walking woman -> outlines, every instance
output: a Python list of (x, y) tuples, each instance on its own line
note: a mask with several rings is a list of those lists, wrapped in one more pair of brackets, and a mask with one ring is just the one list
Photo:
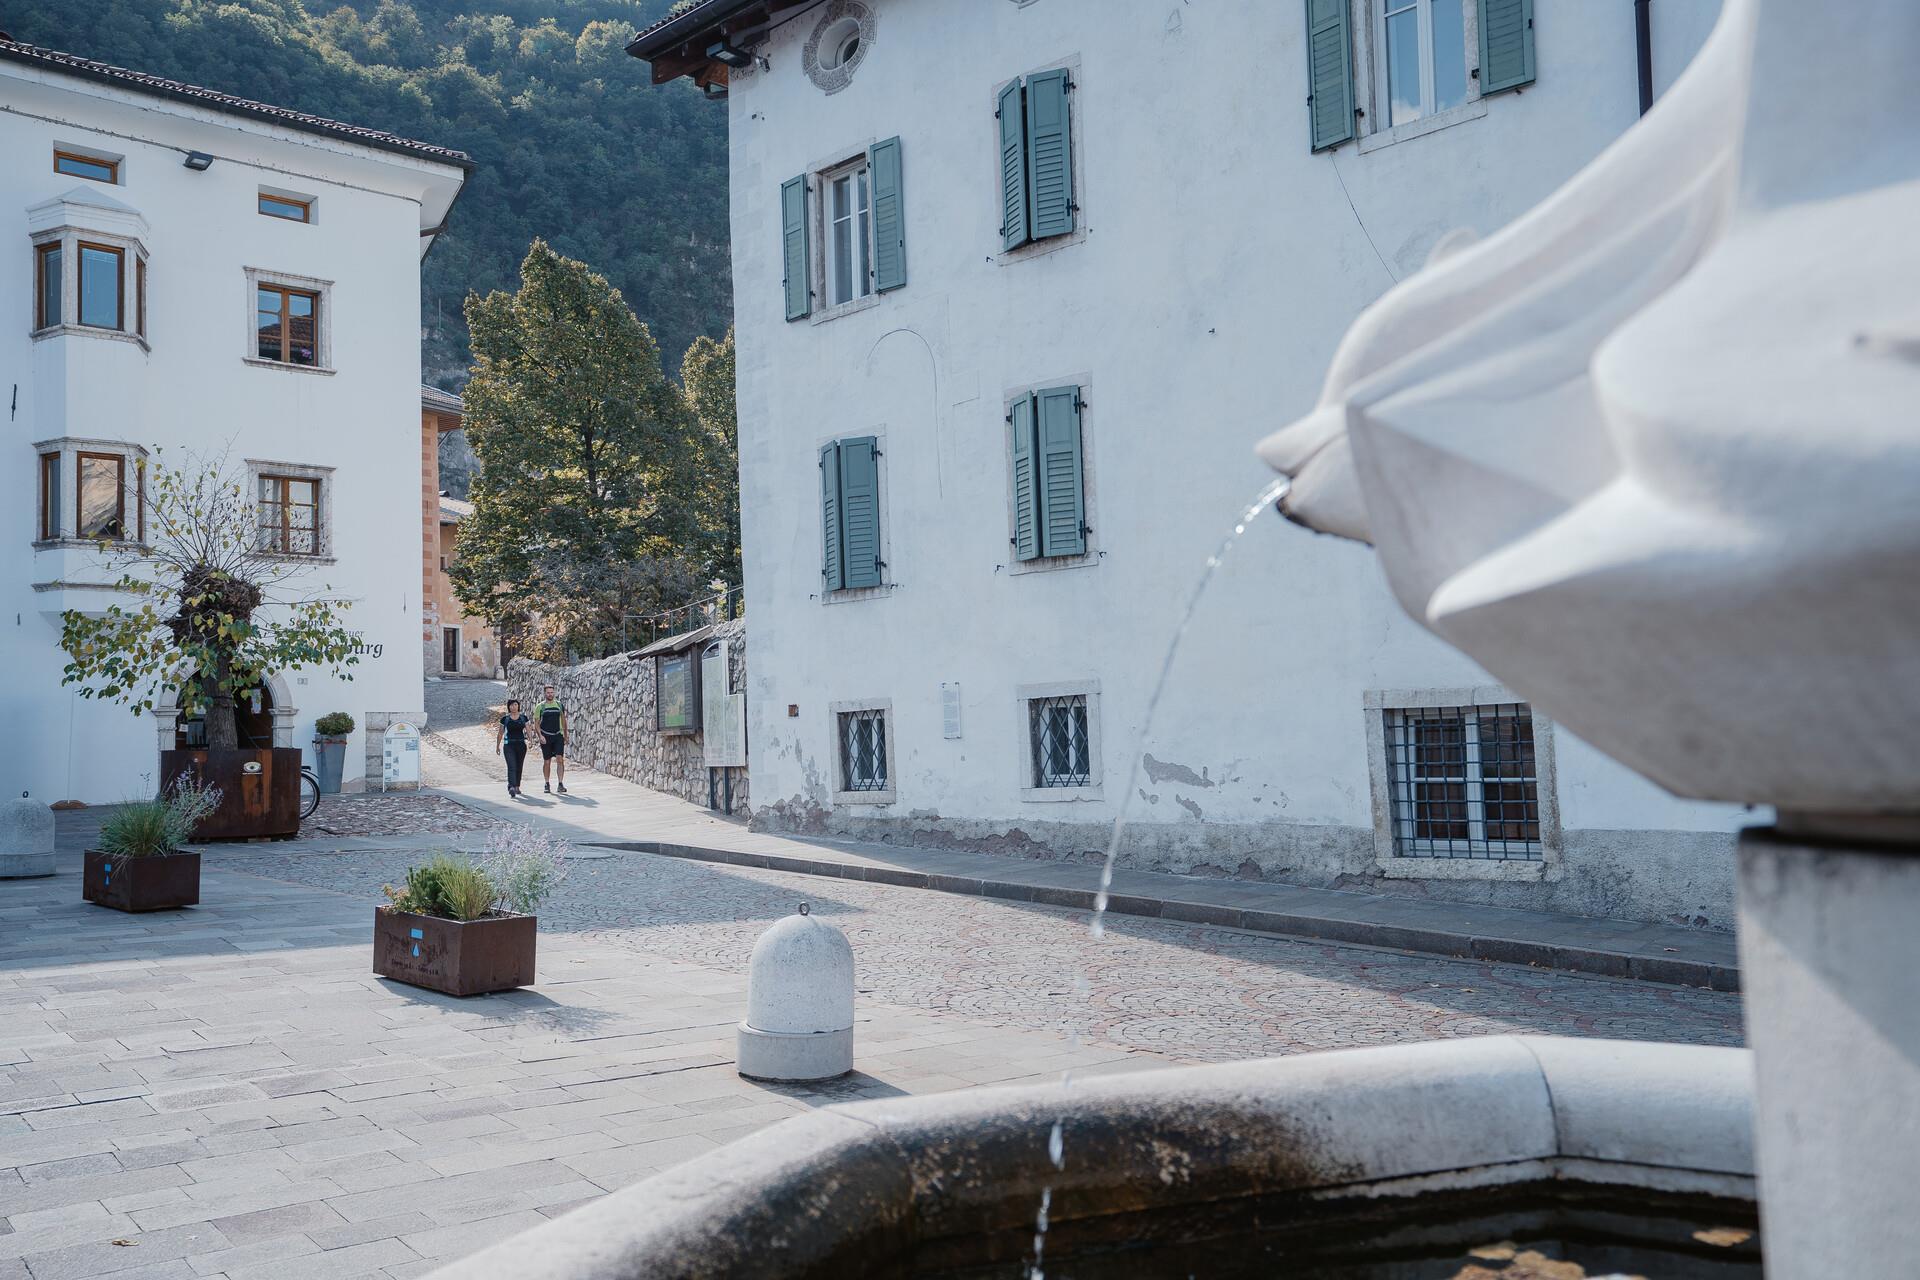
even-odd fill
[(519, 699), (510, 699), (496, 729), (496, 754), (503, 754), (506, 764), (509, 797), (518, 798), (521, 792), (522, 769), (528, 748), (526, 732), (530, 717), (521, 713)]

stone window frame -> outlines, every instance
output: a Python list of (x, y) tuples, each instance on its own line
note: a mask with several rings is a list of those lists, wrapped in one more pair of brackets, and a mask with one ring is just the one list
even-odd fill
[[(30, 235), (29, 337), (35, 342), (63, 336), (76, 336), (131, 343), (145, 352), (152, 350), (146, 334), (147, 291), (150, 257), (142, 237), (65, 221), (58, 226), (37, 230)], [(83, 242), (121, 252), (119, 327), (107, 327), (79, 323), (80, 246)], [(61, 259), (61, 319), (58, 324), (40, 325), (40, 253), (44, 246), (58, 243)]]
[(1534, 738), (1536, 787), (1538, 795), (1541, 856), (1535, 859), (1400, 857), (1393, 834), (1393, 794), (1385, 720), (1389, 710), (1524, 703), (1528, 701), (1500, 685), (1434, 688), (1365, 690), (1362, 697), (1365, 724), (1376, 868), (1381, 877), (1392, 879), (1554, 882), (1565, 876), (1565, 847), (1558, 802), (1553, 721), (1530, 704)]
[[(832, 701), (828, 707), (830, 766), (832, 773), (832, 802), (833, 806), (848, 805), (883, 806), (897, 803), (898, 773), (896, 763), (897, 724), (891, 700), (883, 697)], [(888, 786), (881, 790), (846, 791), (842, 789), (841, 752), (841, 714), (876, 710), (881, 713), (886, 735), (884, 759)]]
[(1479, 84), (1478, 4), (1473, 0), (1457, 0), (1463, 6), (1463, 38), (1466, 44), (1466, 98), (1460, 105), (1396, 126), (1387, 126), (1388, 113), (1383, 107), (1387, 83), (1384, 58), (1384, 0), (1349, 0), (1353, 50), (1354, 101), (1364, 109), (1356, 131), (1357, 154), (1362, 155), (1484, 117), (1488, 112)]
[(263, 476), (272, 476), (316, 480), (319, 484), (319, 546), (314, 554), (286, 553), (256, 549), (256, 555), (293, 564), (315, 564), (328, 565), (336, 563), (334, 535), (334, 513), (338, 505), (335, 467), (273, 460), (248, 458), (245, 462), (248, 475), (248, 502), (257, 507), (260, 481)]
[(847, 173), (867, 169), (869, 177), (870, 206), (867, 236), (869, 263), (875, 259), (873, 219), (871, 209), (871, 173), (869, 157), (877, 136), (855, 146), (841, 148), (808, 165), (806, 175), (807, 223), (809, 267), (812, 280), (818, 282), (817, 297), (819, 303), (806, 318), (810, 325), (818, 325), (879, 305), (885, 296), (876, 286), (866, 294), (838, 303), (826, 302), (830, 294), (827, 273), (831, 257), (830, 236), (832, 222), (828, 202), (832, 180)]
[(878, 545), (883, 568), (882, 581), (877, 585), (826, 590), (823, 581), (808, 596), (825, 606), (839, 605), (883, 598), (892, 594), (898, 585), (893, 575), (892, 521), (888, 506), (891, 492), (887, 427), (881, 425), (860, 429), (851, 429), (821, 436), (814, 441), (812, 449), (815, 465), (812, 469), (814, 489), (812, 504), (816, 529), (814, 539), (816, 564), (825, 560), (824, 529), (821, 519), (821, 481), (818, 475), (818, 458), (823, 447), (841, 440), (871, 435), (875, 441), (879, 520)]
[[(60, 548), (98, 548), (103, 542), (110, 547), (136, 549), (145, 546), (146, 517), (148, 504), (144, 476), (150, 452), (144, 446), (124, 440), (66, 436), (46, 439), (32, 444), (35, 459), (34, 486), (34, 530), (36, 535), (31, 545), (37, 550)], [(122, 499), (135, 534), (134, 538), (106, 539), (82, 538), (77, 535), (78, 454), (111, 454), (123, 459)], [(60, 454), (60, 484), (59, 526), (50, 538), (40, 536), (45, 530), (45, 499), (40, 460), (50, 453)]]
[(999, 248), (999, 235), (988, 237), (995, 247), (989, 258), (996, 266), (1008, 266), (1083, 243), (1090, 233), (1088, 213), (1090, 206), (1086, 175), (1086, 128), (1083, 107), (1085, 84), (1081, 54), (1074, 53), (992, 82), (988, 96), (986, 119), (992, 130), (990, 152), (995, 158), (991, 208), (997, 221), (1002, 191), (998, 165), (1000, 150), (998, 110), (1000, 93), (1010, 84), (1047, 71), (1066, 69), (1069, 73), (1069, 145), (1075, 228), (1070, 232), (1027, 242), (1012, 249)]
[[(333, 376), (336, 372), (332, 334), (334, 281), (276, 270), (249, 266), (243, 269), (246, 282), (242, 362), (251, 367), (305, 375)], [(313, 366), (260, 358), (257, 354), (256, 310), (258, 289), (263, 286), (313, 292), (318, 298), (317, 362)]]
[[(1016, 734), (1019, 745), (1019, 774), (1016, 780), (1018, 795), (1023, 803), (1099, 802), (1104, 800), (1104, 778), (1100, 681), (1095, 678), (1020, 685), (1015, 690)], [(1032, 785), (1034, 767), (1029, 705), (1033, 700), (1064, 696), (1085, 696), (1087, 703), (1089, 767), (1090, 784), (1076, 787), (1036, 787)]]
[[(1097, 464), (1089, 416), (1094, 410), (1093, 375), (1086, 372), (1009, 387), (1003, 392), (997, 424), (1000, 436), (1000, 452), (1004, 459), (1005, 505), (1008, 545), (1004, 567), (1009, 577), (1094, 567), (1106, 557), (1106, 551), (1096, 542), (1103, 524), (1097, 519), (1096, 500)], [(1042, 556), (1025, 562), (1010, 554), (1015, 535), (1015, 511), (1013, 495), (1013, 460), (1007, 420), (1015, 400), (1038, 390), (1070, 385), (1078, 387), (1081, 401), (1080, 414), (1082, 481), (1082, 519), (1086, 527), (1084, 552), (1069, 556)]]

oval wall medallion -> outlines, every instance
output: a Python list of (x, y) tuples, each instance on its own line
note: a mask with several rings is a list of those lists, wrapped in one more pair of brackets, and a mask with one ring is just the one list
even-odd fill
[(875, 20), (871, 10), (858, 0), (831, 0), (803, 47), (802, 56), (804, 72), (816, 86), (830, 94), (845, 88), (850, 83), (853, 72), (866, 56), (874, 38)]

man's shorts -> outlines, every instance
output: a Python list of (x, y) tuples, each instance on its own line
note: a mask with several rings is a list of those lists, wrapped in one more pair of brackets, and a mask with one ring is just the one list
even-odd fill
[(565, 740), (564, 735), (556, 734), (541, 734), (541, 751), (543, 759), (551, 759), (557, 757), (565, 757)]

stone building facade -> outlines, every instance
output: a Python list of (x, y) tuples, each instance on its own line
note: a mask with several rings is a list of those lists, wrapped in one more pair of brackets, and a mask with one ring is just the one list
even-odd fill
[(726, 808), (729, 793), (733, 814), (750, 813), (746, 767), (710, 771), (705, 762), (707, 736), (704, 727), (691, 733), (661, 733), (657, 728), (656, 658), (692, 651), (694, 657), (716, 642), (726, 644), (730, 691), (746, 689), (746, 632), (744, 620), (732, 620), (654, 645), (645, 650), (570, 666), (559, 666), (522, 658), (513, 659), (507, 667), (508, 697), (521, 699), (525, 710), (542, 699), (544, 685), (553, 684), (568, 713), (568, 758), (580, 764), (704, 806)]

